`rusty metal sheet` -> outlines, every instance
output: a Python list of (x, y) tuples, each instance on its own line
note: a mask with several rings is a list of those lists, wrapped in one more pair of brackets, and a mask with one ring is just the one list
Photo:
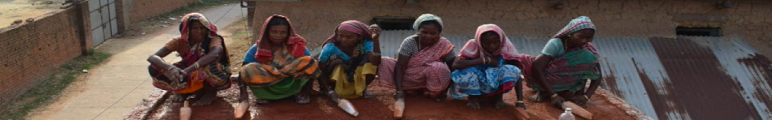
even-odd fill
[(711, 37), (681, 37), (694, 41), (703, 47), (709, 47), (720, 63), (724, 72), (740, 86), (738, 93), (739, 93), (746, 103), (750, 105), (752, 112), (756, 112), (760, 118), (765, 120), (772, 119), (772, 112), (770, 112), (770, 107), (772, 107), (772, 84), (770, 84), (770, 72), (772, 72), (772, 68), (768, 59), (762, 56), (756, 51), (739, 39), (726, 39)]
[[(667, 84), (667, 75), (652, 46), (647, 39), (643, 38), (621, 37), (605, 37), (603, 38), (596, 38), (593, 42), (596, 46), (601, 57), (601, 70), (604, 78), (603, 82), (605, 88), (645, 113), (646, 115), (655, 117), (659, 114), (664, 114), (672, 119), (681, 118), (681, 114), (671, 112), (657, 113), (654, 108), (649, 94), (668, 94), (668, 91), (664, 90), (664, 84)], [(653, 91), (646, 89), (647, 85), (650, 87), (663, 91)], [(653, 100), (662, 101), (659, 98)]]
[[(676, 101), (673, 103), (659, 103), (656, 101), (652, 101), (657, 112), (670, 111), (676, 111), (689, 116), (681, 119), (761, 119), (761, 116), (752, 103), (747, 102), (742, 92), (744, 92), (743, 87), (738, 83), (746, 80), (737, 80), (732, 77), (724, 65), (720, 62), (719, 58), (726, 58), (725, 54), (716, 54), (715, 49), (725, 49), (729, 50), (739, 47), (734, 45), (721, 46), (711, 47), (722, 41), (707, 37), (680, 37), (676, 38), (651, 38), (650, 41), (654, 47), (660, 60), (669, 76), (669, 84), (666, 85), (671, 94), (663, 95), (659, 94), (655, 95), (661, 98), (665, 98)], [(666, 118), (662, 115), (658, 115), (661, 119)]]

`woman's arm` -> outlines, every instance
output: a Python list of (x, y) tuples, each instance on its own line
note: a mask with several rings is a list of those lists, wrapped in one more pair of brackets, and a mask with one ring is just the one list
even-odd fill
[(380, 53), (369, 52), (365, 55), (368, 55), (370, 63), (376, 66), (380, 65), (381, 61), (381, 57)]
[[(602, 77), (602, 73), (600, 73), (600, 78), (597, 80), (592, 80), (590, 84), (590, 86), (586, 92), (586, 93), (584, 94), (588, 96), (588, 98), (592, 97), (592, 96), (598, 87), (602, 82), (603, 78)], [(599, 64), (596, 64), (596, 68), (597, 67), (599, 71), (601, 68)]]
[(486, 60), (482, 59), (475, 59), (467, 60), (459, 57), (455, 59), (452, 65), (451, 69), (458, 70), (465, 69), (467, 68), (476, 66), (485, 64)]
[(563, 98), (559, 96), (552, 97), (557, 94), (556, 93), (556, 92), (552, 90), (551, 86), (549, 85), (545, 79), (544, 72), (545, 68), (549, 65), (548, 64), (553, 58), (549, 56), (545, 55), (541, 55), (537, 56), (536, 60), (534, 60), (533, 66), (532, 75), (537, 82), (545, 91), (550, 99), (552, 99), (552, 103), (557, 106), (561, 104), (563, 102)]
[[(321, 76), (317, 79), (319, 83), (320, 89), (323, 91), (330, 91), (332, 90), (329, 85), (328, 82), (330, 79), (330, 75), (332, 71), (327, 68), (328, 62), (319, 62), (319, 70), (323, 71), (322, 72)], [(326, 94), (325, 92), (324, 94)]]
[(397, 60), (397, 64), (395, 64), (394, 74), (393, 79), (394, 77), (394, 84), (396, 88), (397, 92), (403, 91), (402, 86), (402, 82), (404, 78), (404, 73), (406, 69), (409, 62), (410, 56), (408, 56), (400, 54)]
[[(200, 59), (197, 61), (196, 61), (198, 64), (198, 66), (194, 66), (196, 65), (189, 66), (185, 69), (185, 73), (190, 73), (196, 69), (209, 65), (218, 61), (221, 56), (222, 52), (223, 52), (223, 48), (219, 46), (214, 46), (216, 47), (210, 47), (210, 52), (206, 54)], [(199, 68), (196, 68), (197, 67)]]
[(158, 50), (155, 54), (149, 56), (147, 60), (149, 62), (154, 66), (156, 67), (160, 67), (165, 70), (171, 67), (175, 67), (171, 65), (164, 62), (162, 58), (170, 54), (173, 51), (163, 47), (162, 48)]

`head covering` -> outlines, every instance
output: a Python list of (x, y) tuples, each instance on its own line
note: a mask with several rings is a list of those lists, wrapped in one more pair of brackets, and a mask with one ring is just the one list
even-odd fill
[(367, 25), (359, 21), (353, 20), (348, 20), (343, 22), (334, 30), (334, 34), (329, 37), (325, 42), (323, 45), (339, 41), (338, 37), (337, 39), (338, 30), (345, 30), (360, 35), (360, 37), (364, 40), (372, 40), (372, 34)]
[[(506, 36), (504, 32), (501, 28), (494, 24), (486, 24), (479, 26), (477, 30), (475, 35), (475, 39), (469, 40), (462, 49), (460, 56), (461, 56), (473, 59), (481, 58), (485, 57), (501, 55), (504, 59), (508, 60), (512, 60), (516, 59), (519, 54), (514, 46), (511, 42)], [(484, 50), (481, 43), (481, 38), (482, 34), (489, 31), (492, 31), (498, 34), (501, 42), (499, 50), (497, 50), (493, 53), (489, 53)]]
[[(216, 33), (218, 28), (206, 18), (203, 14), (199, 13), (190, 13), (183, 16), (180, 23), (179, 28), (181, 35), (179, 39), (186, 43), (189, 41), (189, 30), (191, 25), (191, 21), (196, 21), (200, 22), (203, 26), (209, 30), (206, 38), (201, 44), (201, 46), (209, 46), (212, 39), (217, 38), (224, 39)], [(199, 49), (203, 49), (205, 54), (209, 52), (209, 47), (200, 47), (190, 52), (180, 60), (188, 66), (192, 65), (201, 58), (202, 58), (204, 54), (198, 54)], [(227, 66), (230, 63), (228, 57), (221, 57), (218, 61), (219, 63)], [(224, 40), (220, 40), (223, 51), (222, 51), (221, 55), (224, 56), (228, 55), (226, 45), (224, 44)]]
[(293, 29), (291, 24), (290, 19), (282, 15), (272, 15), (265, 20), (263, 25), (261, 29), (261, 34), (256, 44), (258, 45), (258, 51), (254, 54), (257, 61), (261, 63), (266, 63), (272, 60), (273, 51), (272, 50), (270, 41), (268, 37), (269, 32), (268, 28), (271, 28), (267, 25), (272, 19), (277, 18), (282, 18), (287, 21), (288, 27), (288, 31), (289, 35), (285, 43), (285, 47), (293, 57), (300, 57), (304, 55), (306, 47), (304, 46), (307, 44), (306, 40), (299, 35), (295, 33), (294, 29)]
[(184, 42), (188, 42), (189, 34), (189, 28), (191, 24), (190, 21), (199, 21), (203, 26), (207, 28), (210, 32), (208, 36), (211, 37), (217, 37), (217, 26), (209, 22), (203, 14), (197, 13), (190, 13), (185, 15), (184, 15), (179, 26), (179, 30), (181, 34), (181, 38)]
[(591, 21), (589, 17), (583, 16), (581, 16), (571, 20), (569, 24), (567, 25), (551, 38), (559, 38), (564, 36), (570, 34), (577, 32), (584, 29), (593, 29), (594, 31), (595, 27), (594, 25)]
[(426, 13), (427, 14), (423, 14), (417, 18), (413, 24), (413, 29), (415, 30), (419, 30), (419, 27), (421, 23), (428, 21), (437, 21), (440, 25), (441, 28), (443, 25), (443, 23), (440, 17), (437, 16), (432, 14)]

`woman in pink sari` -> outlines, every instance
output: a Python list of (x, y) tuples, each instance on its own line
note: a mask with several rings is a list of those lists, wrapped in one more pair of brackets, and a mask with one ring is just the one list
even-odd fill
[(405, 39), (400, 46), (399, 55), (397, 59), (387, 57), (383, 57), (378, 72), (379, 79), (382, 86), (392, 87), (396, 88), (395, 99), (397, 101), (404, 100), (404, 90), (416, 90), (423, 91), (424, 95), (432, 97), (439, 100), (445, 99), (447, 88), (451, 82), (450, 72), (451, 73), (450, 67), (456, 55), (453, 52), (454, 46), (445, 38), (440, 36), (442, 29), (442, 22), (440, 18), (431, 14), (422, 14), (414, 23), (413, 28), (419, 32), (414, 35), (410, 36)]

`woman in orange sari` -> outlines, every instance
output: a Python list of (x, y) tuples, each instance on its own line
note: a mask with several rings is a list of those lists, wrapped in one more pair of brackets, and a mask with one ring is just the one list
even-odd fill
[[(227, 51), (222, 37), (216, 33), (217, 29), (215, 25), (211, 23), (201, 13), (190, 13), (183, 17), (179, 28), (181, 36), (173, 39), (147, 59), (150, 63), (149, 71), (155, 87), (175, 93), (176, 97), (175, 101), (181, 101), (186, 99), (191, 93), (196, 93), (197, 99), (193, 106), (208, 105), (216, 98), (216, 91), (228, 88), (230, 84), (229, 78), (230, 74), (229, 63)], [(181, 61), (173, 64), (169, 64), (163, 61), (162, 57), (168, 56), (172, 52), (177, 52), (182, 57)]]

